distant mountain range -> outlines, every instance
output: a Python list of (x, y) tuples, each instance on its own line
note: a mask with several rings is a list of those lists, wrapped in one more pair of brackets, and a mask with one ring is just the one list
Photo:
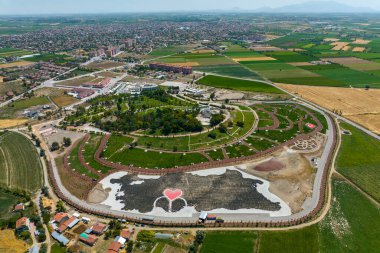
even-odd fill
[(377, 11), (370, 8), (364, 7), (355, 7), (345, 4), (333, 1), (315, 1), (311, 2), (307, 2), (298, 4), (286, 5), (281, 7), (275, 8), (265, 7), (254, 10), (254, 12), (275, 13), (369, 13)]

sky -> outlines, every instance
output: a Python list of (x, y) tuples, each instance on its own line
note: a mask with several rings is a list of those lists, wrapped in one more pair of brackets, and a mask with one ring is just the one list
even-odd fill
[[(172, 11), (192, 11), (201, 10), (205, 11), (210, 10), (231, 10), (234, 8), (238, 8), (242, 10), (252, 10), (264, 7), (278, 7), (286, 5), (312, 1), (316, 0), (226, 0), (0, 0), (0, 14), (5, 15), (32, 14), (55, 14), (78, 13), (91, 13), (134, 12), (149, 12)], [(353, 6), (369, 7), (375, 10), (380, 10), (380, 0), (364, 0), (360, 1), (354, 0), (334, 0), (346, 4)]]

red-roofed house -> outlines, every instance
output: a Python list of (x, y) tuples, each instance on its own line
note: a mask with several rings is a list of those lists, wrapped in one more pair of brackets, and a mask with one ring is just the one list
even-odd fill
[(73, 225), (76, 220), (78, 221), (75, 224), (80, 221), (75, 217), (73, 215), (72, 217), (62, 223), (61, 224), (58, 228), (58, 232), (61, 233), (65, 231), (73, 222)]
[(55, 222), (60, 223), (64, 222), (69, 219), (68, 214), (66, 213), (60, 212), (56, 214), (55, 214), (53, 218)]
[(125, 229), (121, 230), (120, 236), (124, 238), (125, 239), (129, 240), (133, 233), (134, 232), (132, 232), (128, 229)]
[(107, 77), (106, 78), (102, 80), (102, 81), (95, 85), (92, 86), (95, 88), (103, 88), (108, 86), (111, 82), (111, 78)]
[(19, 219), (16, 222), (16, 231), (19, 233), (23, 231), (25, 231), (29, 230), (29, 227), (30, 223), (29, 218), (25, 217), (23, 217)]
[(109, 247), (107, 253), (118, 253), (122, 246), (122, 244), (118, 242), (113, 241)]
[(89, 235), (84, 233), (80, 235), (79, 240), (90, 246), (92, 246), (97, 242), (98, 238), (97, 236), (91, 234)]
[(99, 235), (103, 234), (107, 229), (109, 227), (105, 224), (97, 223), (93, 225), (92, 228), (92, 233)]
[(16, 205), (14, 209), (14, 211), (21, 211), (25, 210), (25, 207), (23, 203), (20, 203)]

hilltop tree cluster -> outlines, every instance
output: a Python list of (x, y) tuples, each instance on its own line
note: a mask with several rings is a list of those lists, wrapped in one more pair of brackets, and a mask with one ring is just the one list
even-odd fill
[(166, 135), (183, 132), (195, 132), (202, 131), (203, 128), (201, 123), (196, 117), (200, 111), (196, 107), (190, 110), (178, 110), (171, 108), (165, 108), (153, 110), (145, 113), (137, 113), (133, 112), (131, 107), (126, 113), (121, 114), (115, 121), (99, 121), (97, 126), (107, 131), (117, 131), (128, 132), (141, 129), (145, 130), (149, 130), (151, 134), (159, 131), (163, 134)]

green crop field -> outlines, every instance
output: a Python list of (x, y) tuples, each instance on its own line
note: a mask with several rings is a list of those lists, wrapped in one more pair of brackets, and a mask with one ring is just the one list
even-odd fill
[(347, 124), (341, 123), (341, 128), (351, 131), (352, 135), (342, 135), (342, 139), (341, 150), (337, 158), (336, 164), (338, 171), (345, 176), (378, 201), (380, 201), (380, 190), (379, 192), (380, 178), (379, 168), (380, 162), (380, 142), (361, 131)]
[(315, 73), (330, 79), (338, 81), (344, 83), (346, 87), (347, 86), (351, 85), (355, 87), (363, 87), (367, 84), (373, 84), (370, 86), (375, 87), (380, 87), (380, 82), (379, 77), (374, 75), (370, 73), (363, 72), (347, 68), (339, 68), (337, 69), (332, 69), (320, 70), (312, 71)]
[[(229, 232), (208, 232), (201, 249), (201, 252), (254, 252), (257, 247), (259, 253), (276, 252), (276, 253), (319, 252), (333, 253), (338, 252), (376, 252), (380, 245), (379, 237), (380, 231), (377, 229), (380, 224), (380, 209), (376, 206), (362, 194), (349, 184), (343, 181), (333, 179), (333, 195), (331, 208), (327, 215), (322, 221), (315, 225), (297, 230), (281, 231), (270, 231), (260, 232), (258, 240), (255, 232), (243, 232), (239, 231)], [(372, 231), (368, 234), (366, 231)]]
[(269, 232), (260, 232), (260, 240), (259, 253), (268, 253), (273, 252), (280, 253), (300, 253), (307, 252), (309, 253), (318, 252), (319, 245), (318, 240), (318, 226), (313, 226), (298, 230), (283, 231)]
[(24, 49), (7, 48), (0, 48), (0, 58), (11, 57), (17, 57), (27, 55), (32, 53), (31, 51), (23, 50)]
[(280, 51), (278, 52), (270, 52), (266, 53), (266, 55), (274, 58), (280, 61), (287, 62), (306, 62), (318, 60), (318, 58), (313, 56), (309, 54), (295, 53), (297, 52), (287, 51)]
[(18, 100), (11, 104), (13, 105), (15, 109), (25, 109), (34, 106), (50, 104), (51, 103), (47, 97), (43, 96), (39, 97), (34, 97), (21, 100)]
[(254, 248), (256, 243), (257, 237), (257, 232), (233, 231), (225, 232), (207, 232), (203, 243), (201, 249), (200, 253), (229, 253), (234, 252), (245, 253), (249, 253), (254, 252)]
[(0, 135), (0, 169), (0, 183), (5, 185), (8, 187), (18, 189), (23, 189), (29, 191), (35, 191), (41, 187), (43, 182), (42, 167), (39, 156), (32, 143), (27, 138), (20, 134), (12, 132), (7, 132)]
[(149, 55), (149, 56), (154, 57), (160, 57), (175, 54), (180, 53), (191, 49), (195, 46), (193, 45), (173, 45), (175, 46), (171, 46), (154, 49)]
[(186, 63), (192, 63), (196, 64), (193, 66), (202, 66), (217, 65), (228, 64), (226, 65), (236, 64), (235, 62), (223, 56), (212, 54), (207, 53), (205, 54), (197, 54), (188, 53), (184, 54), (179, 54), (163, 58), (158, 59), (159, 62), (168, 63), (179, 63), (177, 64)]
[(252, 81), (248, 80), (237, 79), (231, 78), (208, 75), (199, 80), (198, 83), (201, 84), (214, 87), (221, 88), (238, 90), (255, 92), (266, 93), (283, 94), (283, 92), (272, 86), (261, 82)]
[(47, 62), (51, 61), (55, 63), (56, 64), (63, 64), (67, 63), (71, 60), (73, 60), (74, 59), (70, 56), (62, 54), (58, 54), (48, 53), (50, 54), (46, 54), (38, 55), (26, 58), (23, 60), (34, 62), (41, 62), (39, 61)]
[(380, 247), (380, 242), (378, 239), (380, 236), (380, 232), (378, 228), (380, 225), (380, 209), (361, 193), (353, 187), (344, 181), (333, 180), (333, 192), (332, 205), (328, 214), (318, 225), (319, 229), (320, 252), (360, 252), (373, 253), (377, 252)]
[(194, 70), (207, 73), (211, 73), (219, 75), (234, 77), (240, 78), (244, 78), (257, 79), (262, 80), (262, 79), (259, 75), (252, 71), (244, 67), (239, 64), (233, 64), (229, 65), (215, 65), (198, 67), (194, 67)]

